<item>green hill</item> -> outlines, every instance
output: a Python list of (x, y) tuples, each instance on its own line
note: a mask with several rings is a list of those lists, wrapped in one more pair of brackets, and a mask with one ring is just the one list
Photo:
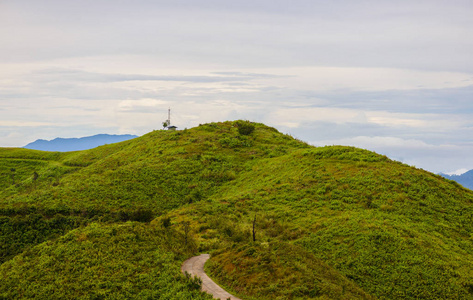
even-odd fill
[[(180, 274), (179, 267), (184, 259), (200, 252), (211, 252), (212, 257), (206, 267), (212, 278), (243, 299), (473, 299), (473, 193), (454, 182), (362, 149), (338, 146), (315, 148), (262, 124), (238, 121), (207, 124), (184, 131), (155, 131), (136, 139), (78, 152), (56, 153), (17, 149), (0, 149), (0, 229), (0, 296), (7, 299), (44, 297), (58, 299), (74, 295), (80, 298), (128, 298), (199, 299), (198, 283)], [(256, 241), (251, 237), (254, 220)]]

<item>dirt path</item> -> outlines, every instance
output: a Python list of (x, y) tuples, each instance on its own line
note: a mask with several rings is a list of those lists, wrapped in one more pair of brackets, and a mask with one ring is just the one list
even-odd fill
[(242, 300), (230, 294), (224, 290), (214, 282), (205, 274), (204, 269), (204, 265), (206, 261), (210, 258), (210, 254), (201, 254), (200, 256), (196, 256), (189, 259), (184, 262), (180, 270), (184, 273), (186, 272), (194, 276), (200, 277), (202, 280), (202, 290), (212, 295), (217, 299), (225, 300), (229, 298), (233, 300)]

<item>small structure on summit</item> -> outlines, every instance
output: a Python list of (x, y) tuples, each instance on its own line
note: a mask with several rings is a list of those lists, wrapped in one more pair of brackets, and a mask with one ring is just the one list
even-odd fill
[(168, 112), (168, 119), (163, 122), (163, 129), (170, 130), (176, 130), (177, 128), (177, 126), (175, 126), (171, 125), (171, 111), (169, 107)]

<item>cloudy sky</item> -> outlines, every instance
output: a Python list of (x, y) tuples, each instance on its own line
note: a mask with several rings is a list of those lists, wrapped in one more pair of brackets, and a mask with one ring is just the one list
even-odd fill
[(23, 146), (39, 138), (78, 137), (102, 133), (140, 135), (161, 127), (171, 106), (173, 124), (181, 128), (189, 128), (206, 122), (242, 119), (262, 122), (314, 145), (352, 145), (378, 152), (405, 163), (434, 172), (452, 172), (473, 167), (473, 0), (396, 0), (291, 0), (80, 0), (0, 0), (0, 147)]

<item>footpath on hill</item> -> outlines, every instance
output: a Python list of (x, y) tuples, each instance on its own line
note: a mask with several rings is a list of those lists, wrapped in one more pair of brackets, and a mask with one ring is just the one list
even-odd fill
[(190, 258), (184, 262), (181, 268), (182, 273), (186, 272), (194, 276), (201, 278), (202, 282), (202, 290), (214, 296), (214, 298), (224, 300), (230, 299), (233, 300), (242, 300), (234, 296), (229, 293), (223, 289), (208, 277), (204, 271), (204, 265), (206, 261), (210, 258), (210, 254), (201, 254), (201, 255)]

